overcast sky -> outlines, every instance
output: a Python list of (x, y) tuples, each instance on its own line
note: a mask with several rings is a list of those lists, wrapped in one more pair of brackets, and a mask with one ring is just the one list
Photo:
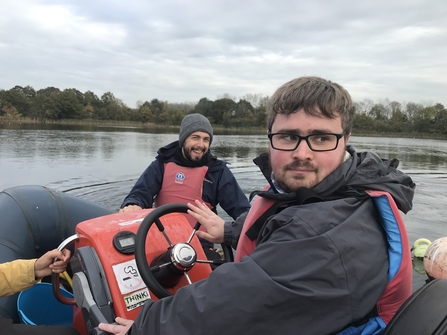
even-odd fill
[(110, 91), (130, 107), (135, 108), (137, 101), (149, 101), (155, 98), (171, 102), (196, 102), (204, 97), (214, 101), (225, 94), (238, 99), (247, 94), (259, 94), (271, 96), (280, 85), (299, 76), (314, 75), (338, 82), (348, 90), (356, 102), (368, 99), (378, 102), (387, 98), (398, 102), (441, 103), (447, 107), (447, 1), (443, 0), (364, 0), (165, 0), (0, 0), (0, 89), (31, 85), (36, 90), (52, 86), (60, 89), (75, 88), (83, 92), (91, 90), (99, 96)]

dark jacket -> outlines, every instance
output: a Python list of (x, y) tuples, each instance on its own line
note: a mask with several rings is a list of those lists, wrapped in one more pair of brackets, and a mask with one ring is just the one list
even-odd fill
[[(248, 211), (250, 207), (248, 200), (232, 173), (228, 168), (225, 162), (216, 158), (208, 151), (206, 159), (208, 166), (208, 170), (205, 176), (205, 180), (203, 184), (202, 195), (203, 200), (213, 206), (213, 210), (215, 213), (218, 203), (228, 215), (235, 219), (243, 213)], [(178, 140), (158, 150), (156, 159), (152, 162), (139, 178), (130, 192), (124, 200), (121, 208), (133, 203), (143, 208), (152, 208), (154, 199), (161, 189), (164, 171), (164, 163), (173, 162), (183, 165), (176, 157), (175, 153), (179, 148)]]
[[(369, 189), (382, 190), (391, 193), (400, 209), (406, 212), (411, 209), (414, 190), (414, 184), (408, 176), (397, 170), (398, 160), (383, 160), (373, 153), (357, 153), (349, 146), (348, 151), (352, 156), (313, 189), (319, 196), (333, 200), (290, 206), (268, 219), (268, 223), (277, 228), (259, 243), (251, 255), (242, 258), (241, 262), (224, 264), (212, 272), (209, 278), (180, 289), (175, 295), (157, 302), (147, 301), (132, 328), (131, 334), (257, 334), (294, 334), (319, 335), (336, 333), (351, 323), (362, 318), (372, 310), (387, 284), (388, 259), (386, 238), (380, 223), (380, 218), (371, 198), (355, 196), (355, 190)], [(339, 195), (349, 189), (345, 198)]]

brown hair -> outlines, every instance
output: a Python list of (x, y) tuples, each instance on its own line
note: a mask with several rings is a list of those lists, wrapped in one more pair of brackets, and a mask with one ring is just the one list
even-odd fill
[(267, 122), (268, 130), (270, 133), (274, 121), (277, 114), (290, 114), (295, 113), (302, 109), (309, 115), (319, 116), (322, 115), (329, 118), (341, 117), (343, 131), (348, 135), (351, 131), (355, 110), (349, 93), (343, 87), (336, 83), (317, 77), (301, 77), (292, 80), (278, 88), (274, 94), (270, 99), (267, 108)]

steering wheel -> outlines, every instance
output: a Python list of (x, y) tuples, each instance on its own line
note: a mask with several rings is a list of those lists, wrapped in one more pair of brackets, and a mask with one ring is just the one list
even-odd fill
[[(198, 260), (196, 252), (190, 243), (200, 225), (198, 222), (194, 228), (187, 242), (178, 243), (174, 245), (166, 234), (164, 227), (159, 218), (164, 215), (176, 212), (183, 213), (187, 213), (188, 205), (176, 203), (161, 206), (156, 208), (147, 215), (141, 223), (136, 234), (135, 249), (135, 258), (138, 269), (143, 280), (150, 291), (160, 299), (174, 294), (165, 289), (156, 278), (154, 273), (163, 268), (174, 275), (184, 275), (190, 285), (192, 283), (187, 272), (192, 269), (196, 263), (200, 263), (217, 264), (216, 261), (206, 260)], [(155, 222), (158, 229), (163, 235), (169, 246), (167, 252), (159, 258), (164, 260), (162, 264), (150, 267), (147, 262), (146, 253), (146, 240), (149, 230)], [(230, 246), (222, 245), (225, 262), (233, 261), (233, 253)]]

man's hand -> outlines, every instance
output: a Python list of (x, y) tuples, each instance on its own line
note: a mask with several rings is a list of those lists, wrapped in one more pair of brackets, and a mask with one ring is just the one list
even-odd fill
[(206, 231), (197, 231), (196, 234), (199, 237), (209, 241), (209, 242), (216, 243), (220, 244), (224, 242), (224, 222), (226, 222), (213, 212), (204, 204), (197, 200), (196, 200), (194, 205), (190, 203), (187, 204), (189, 208), (188, 213), (192, 216), (205, 227)]
[(131, 327), (134, 321), (122, 318), (118, 316), (115, 320), (117, 324), (111, 324), (101, 323), (98, 325), (99, 329), (110, 333), (116, 335), (126, 335), (129, 330)]
[(125, 207), (120, 209), (119, 212), (120, 213), (124, 212), (128, 212), (132, 211), (141, 210), (142, 208), (140, 206), (136, 205), (127, 205), (129, 206), (125, 206)]
[[(67, 248), (61, 251), (55, 249), (47, 252), (38, 259), (36, 261), (34, 264), (34, 270), (35, 278), (40, 278), (51, 275), (53, 273), (60, 273), (65, 271), (68, 262), (70, 258), (70, 252)], [(53, 264), (53, 262), (57, 257), (57, 259)]]

